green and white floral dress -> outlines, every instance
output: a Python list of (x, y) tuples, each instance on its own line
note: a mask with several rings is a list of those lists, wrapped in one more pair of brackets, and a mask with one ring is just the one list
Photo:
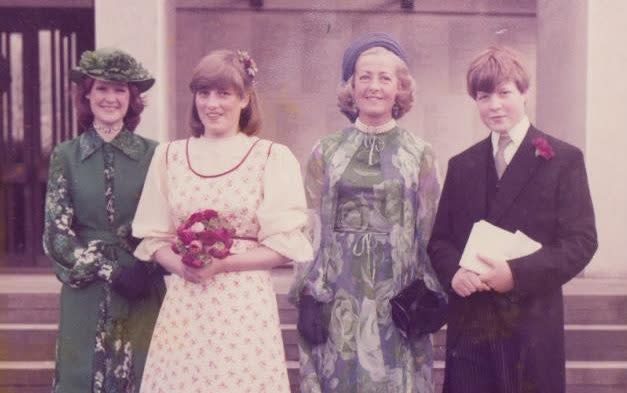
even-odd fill
[(153, 271), (148, 278), (150, 282), (150, 294), (141, 300), (129, 301), (112, 289), (111, 282), (123, 267), (142, 262), (132, 256), (137, 241), (130, 236), (130, 227), (156, 143), (123, 129), (110, 143), (105, 143), (93, 128), (78, 137), (57, 146), (51, 156), (45, 211), (44, 249), (53, 262), (57, 277), (62, 282), (60, 323), (57, 347), (54, 392), (65, 393), (136, 393), (140, 381), (152, 331), (164, 292), (163, 278), (159, 272)]
[(312, 348), (300, 339), (301, 393), (433, 393), (432, 370), (433, 360), (431, 336), (411, 342), (401, 336), (391, 320), (389, 299), (420, 276), (432, 290), (442, 291), (430, 264), (426, 251), (440, 190), (434, 157), (430, 146), (392, 121), (378, 130), (369, 130), (361, 123), (324, 138), (315, 147), (307, 167), (306, 185), (309, 207), (317, 224), (315, 259), (310, 265), (297, 271), (295, 283), (291, 291), (291, 298), (295, 303), (304, 289), (324, 304), (324, 316), (328, 321), (330, 336), (326, 343)]

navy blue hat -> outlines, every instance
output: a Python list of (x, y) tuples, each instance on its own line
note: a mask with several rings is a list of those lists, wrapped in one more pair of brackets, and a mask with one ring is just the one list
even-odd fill
[(369, 33), (354, 40), (345, 51), (342, 63), (342, 79), (345, 83), (349, 79), (354, 72), (355, 65), (357, 60), (362, 53), (367, 50), (374, 47), (382, 47), (394, 53), (406, 63), (407, 63), (407, 57), (404, 51), (396, 40), (387, 34), (379, 32), (375, 32), (373, 33)]

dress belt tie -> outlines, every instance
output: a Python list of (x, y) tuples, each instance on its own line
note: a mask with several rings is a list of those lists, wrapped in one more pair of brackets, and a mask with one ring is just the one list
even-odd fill
[(374, 264), (372, 260), (372, 253), (374, 237), (371, 233), (366, 232), (361, 235), (359, 239), (353, 245), (352, 251), (354, 256), (362, 256), (365, 252), (367, 259), (369, 266), (370, 264), (372, 282), (374, 283), (376, 270)]
[(365, 137), (364, 142), (364, 146), (369, 149), (370, 149), (368, 162), (371, 166), (375, 163), (373, 162), (374, 156), (374, 152), (380, 152), (383, 148), (384, 142), (374, 134), (370, 134)]

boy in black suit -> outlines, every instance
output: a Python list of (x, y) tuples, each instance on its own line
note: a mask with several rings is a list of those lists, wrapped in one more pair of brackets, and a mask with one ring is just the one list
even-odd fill
[[(528, 73), (516, 53), (506, 48), (492, 47), (481, 53), (471, 64), (467, 74), (468, 93), (476, 102), (480, 117), (490, 131), (488, 137), (456, 156), (451, 158), (429, 247), (429, 256), (442, 284), (449, 289), (451, 312), (447, 330), (447, 348), (444, 393), (563, 393), (565, 389), (565, 370), (562, 285), (577, 275), (591, 259), (597, 247), (595, 223), (582, 151), (537, 129), (529, 122), (525, 108), (529, 83)], [(510, 260), (496, 260), (480, 255), (480, 259), (491, 267), (489, 272), (479, 275), (458, 265), (473, 224), (482, 219), (512, 232), (519, 230), (543, 245), (541, 249), (527, 256)]]

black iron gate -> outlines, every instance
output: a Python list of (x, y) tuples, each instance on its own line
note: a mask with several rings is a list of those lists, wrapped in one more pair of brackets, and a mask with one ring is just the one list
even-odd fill
[(68, 70), (75, 64), (81, 52), (94, 47), (94, 22), (93, 9), (0, 8), (0, 268), (15, 267), (33, 267), (50, 265), (43, 257), (41, 242), (43, 227), (43, 211), (49, 156), (54, 146), (62, 141), (76, 136), (76, 123), (71, 100), (71, 88), (68, 78)]

